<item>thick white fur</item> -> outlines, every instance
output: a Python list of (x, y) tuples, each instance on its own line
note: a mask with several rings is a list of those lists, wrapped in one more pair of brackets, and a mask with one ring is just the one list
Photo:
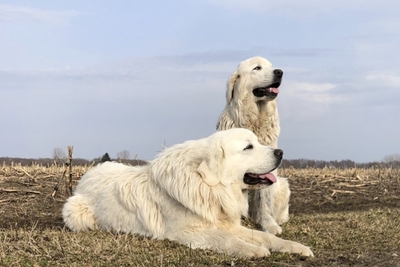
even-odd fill
[[(252, 57), (240, 63), (236, 71), (232, 74), (227, 83), (226, 98), (226, 105), (221, 115), (217, 124), (217, 130), (224, 130), (234, 128), (245, 128), (251, 130), (257, 135), (258, 139), (261, 144), (277, 148), (280, 129), (279, 118), (276, 99), (269, 99), (265, 96), (261, 97), (254, 96), (252, 92), (254, 88), (267, 86), (273, 83), (273, 73), (274, 69), (271, 64), (267, 59), (260, 57)], [(260, 224), (263, 230), (275, 234), (279, 234), (283, 231), (279, 225), (289, 221), (289, 205), (290, 191), (287, 179), (277, 176), (277, 172), (275, 169), (274, 173), (277, 177), (277, 182), (271, 186), (267, 188), (250, 192), (249, 197), (249, 216), (255, 222)], [(262, 69), (253, 69), (258, 65)]]
[[(270, 172), (280, 164), (280, 160), (275, 157), (273, 148), (261, 145), (251, 131), (242, 128), (218, 132), (207, 138), (183, 143), (164, 150), (158, 157), (147, 165), (139, 167), (126, 166), (119, 163), (104, 163), (95, 167), (83, 176), (76, 189), (73, 196), (68, 199), (63, 208), (62, 214), (67, 227), (74, 231), (79, 231), (98, 228), (108, 230), (139, 234), (157, 239), (170, 239), (194, 248), (209, 249), (222, 253), (242, 257), (261, 257), (270, 255), (270, 250), (275, 251), (300, 254), (306, 256), (314, 256), (309, 248), (296, 242), (281, 239), (269, 233), (249, 229), (241, 226), (241, 214), (247, 213), (248, 206), (246, 194), (241, 191), (250, 187), (243, 182), (244, 174), (248, 172), (259, 174)], [(253, 144), (253, 149), (245, 149), (249, 144)]]

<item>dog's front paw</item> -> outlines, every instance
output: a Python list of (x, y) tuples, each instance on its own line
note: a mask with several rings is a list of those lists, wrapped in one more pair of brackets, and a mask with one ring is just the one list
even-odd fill
[(270, 250), (264, 247), (260, 246), (248, 246), (244, 247), (238, 248), (237, 246), (234, 250), (228, 251), (228, 255), (229, 253), (230, 255), (242, 258), (258, 258), (267, 257), (271, 254)]
[(274, 220), (272, 223), (271, 221), (268, 225), (262, 226), (262, 227), (264, 231), (275, 235), (280, 234), (282, 233), (282, 229)]
[(279, 225), (281, 225), (289, 221), (289, 215), (288, 211), (286, 211), (281, 214), (280, 215), (276, 220)]
[(295, 254), (299, 254), (302, 257), (314, 257), (314, 255), (310, 248), (306, 246), (296, 242), (291, 241), (291, 242), (290, 246), (285, 249), (281, 250), (281, 252), (286, 252)]
[(269, 250), (263, 247), (259, 247), (255, 249), (252, 249), (250, 253), (250, 254), (247, 255), (247, 257), (250, 256), (250, 257), (259, 258), (271, 256), (269, 255), (271, 254)]
[(300, 254), (301, 256), (306, 257), (314, 257), (314, 255), (310, 248), (306, 246), (299, 244), (298, 245), (293, 247), (292, 249), (292, 253)]

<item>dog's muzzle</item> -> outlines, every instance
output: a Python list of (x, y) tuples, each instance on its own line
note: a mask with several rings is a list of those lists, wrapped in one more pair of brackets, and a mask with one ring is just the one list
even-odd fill
[(270, 99), (275, 99), (277, 96), (279, 92), (279, 89), (278, 89), (281, 84), (283, 73), (283, 71), (279, 69), (276, 69), (273, 71), (274, 75), (274, 82), (271, 84), (267, 86), (263, 87), (258, 87), (253, 90), (253, 92), (254, 96), (259, 97), (263, 97), (265, 96)]
[(267, 185), (272, 185), (272, 184), (277, 182), (277, 178), (275, 176), (272, 172), (277, 168), (279, 167), (282, 161), (284, 151), (280, 149), (275, 149), (274, 152), (273, 151), (276, 161), (276, 167), (268, 172), (268, 173), (261, 174), (247, 173), (244, 175), (243, 181), (245, 184), (252, 185), (260, 184)]

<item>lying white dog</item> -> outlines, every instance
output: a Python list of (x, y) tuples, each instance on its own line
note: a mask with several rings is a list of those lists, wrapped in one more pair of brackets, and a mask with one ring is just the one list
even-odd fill
[(164, 150), (158, 157), (147, 165), (138, 167), (127, 166), (119, 163), (104, 163), (87, 172), (80, 181), (73, 196), (69, 198), (63, 208), (62, 214), (67, 227), (74, 231), (78, 231), (98, 228), (107, 230), (138, 234), (158, 239), (174, 240), (193, 248), (210, 249), (218, 252), (241, 257), (261, 257), (270, 255), (270, 250), (275, 251), (300, 254), (304, 256), (314, 256), (309, 248), (296, 242), (281, 239), (269, 233), (249, 229), (241, 226), (241, 214), (246, 213), (248, 206), (247, 199), (241, 190), (256, 186), (260, 187), (267, 186), (275, 182), (276, 178), (271, 172), (280, 165), (283, 152), (281, 150), (261, 145), (251, 131), (242, 128), (218, 132), (207, 138), (183, 143)]
[[(224, 130), (237, 127), (249, 129), (257, 135), (258, 139), (261, 144), (277, 148), (278, 138), (280, 131), (279, 119), (276, 98), (279, 92), (279, 88), (283, 74), (282, 70), (278, 69), (274, 69), (269, 61), (261, 57), (252, 57), (240, 63), (236, 71), (232, 74), (227, 83), (226, 98), (226, 105), (221, 115), (217, 124), (217, 130)], [(277, 178), (277, 182), (270, 187), (252, 192), (249, 197), (249, 216), (255, 222), (260, 224), (263, 230), (275, 234), (281, 233), (282, 229), (279, 225), (289, 220), (289, 203), (290, 191), (287, 179), (277, 176), (277, 172), (275, 169), (274, 174)]]

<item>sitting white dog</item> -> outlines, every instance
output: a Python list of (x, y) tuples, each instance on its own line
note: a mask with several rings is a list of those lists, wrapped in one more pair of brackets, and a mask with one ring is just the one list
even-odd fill
[[(264, 58), (260, 57), (252, 57), (240, 63), (237, 69), (230, 77), (227, 83), (226, 96), (226, 105), (221, 115), (217, 124), (217, 130), (224, 130), (234, 128), (245, 128), (254, 132), (257, 136), (260, 143), (267, 146), (278, 147), (278, 137), (280, 133), (280, 126), (276, 98), (278, 94), (283, 74), (282, 70), (273, 68), (270, 62)], [(249, 216), (255, 222), (260, 224), (263, 230), (275, 234), (281, 233), (282, 229), (279, 225), (289, 221), (289, 205), (290, 191), (287, 179), (277, 176), (277, 170), (273, 172), (278, 181), (269, 187), (250, 192), (249, 197)]]
[(269, 233), (249, 229), (241, 226), (241, 214), (246, 213), (248, 206), (247, 199), (241, 190), (255, 187), (266, 187), (276, 182), (276, 178), (271, 172), (279, 166), (283, 154), (282, 150), (261, 145), (251, 131), (242, 128), (218, 132), (206, 138), (176, 145), (161, 152), (158, 157), (147, 165), (138, 167), (127, 166), (119, 163), (103, 163), (90, 170), (83, 176), (76, 189), (74, 195), (67, 200), (62, 212), (65, 223), (72, 231), (79, 231), (98, 228), (105, 230), (138, 234), (158, 239), (174, 240), (193, 248), (210, 249), (218, 252), (241, 257), (261, 257), (270, 255), (270, 250), (275, 251), (300, 254), (304, 256), (314, 256), (309, 248), (296, 242), (281, 239)]

